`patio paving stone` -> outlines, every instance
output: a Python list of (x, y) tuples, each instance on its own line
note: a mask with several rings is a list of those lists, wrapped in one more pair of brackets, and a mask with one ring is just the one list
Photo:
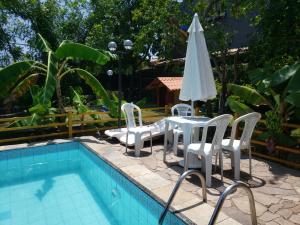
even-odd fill
[(254, 197), (256, 200), (258, 202), (266, 206), (270, 206), (271, 204), (275, 204), (279, 202), (280, 200), (280, 198), (276, 198), (276, 197), (270, 195), (264, 194), (258, 192), (254, 192)]
[(291, 221), (297, 224), (300, 224), (300, 214), (295, 214), (291, 216), (290, 221)]
[[(250, 215), (250, 210), (249, 201), (247, 196), (244, 196), (240, 197), (236, 197), (232, 199), (233, 202), (236, 207), (244, 213)], [(263, 213), (267, 211), (267, 208), (263, 205), (257, 202), (256, 202), (255, 206), (256, 208), (256, 212), (257, 216), (261, 216)]]
[(284, 218), (287, 219), (293, 214), (293, 211), (288, 209), (281, 209), (278, 211), (276, 212)]
[(270, 222), (266, 223), (266, 225), (277, 225), (279, 224), (273, 221)]
[(289, 220), (287, 220), (282, 217), (275, 219), (274, 221), (281, 225), (295, 225), (295, 223), (294, 223)]
[(273, 221), (275, 219), (280, 217), (280, 215), (271, 213), (271, 212), (268, 211), (266, 212), (261, 216), (260, 215), (259, 220), (265, 221), (266, 222)]

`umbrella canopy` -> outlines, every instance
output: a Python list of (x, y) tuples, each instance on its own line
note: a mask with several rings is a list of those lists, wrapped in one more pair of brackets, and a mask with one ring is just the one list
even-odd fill
[(191, 100), (192, 102), (197, 100), (204, 101), (215, 98), (217, 94), (215, 84), (208, 52), (204, 35), (203, 30), (198, 18), (198, 14), (195, 14), (192, 22), (188, 30), (189, 34), (188, 43), (185, 62), (184, 74), (179, 99), (185, 101)]

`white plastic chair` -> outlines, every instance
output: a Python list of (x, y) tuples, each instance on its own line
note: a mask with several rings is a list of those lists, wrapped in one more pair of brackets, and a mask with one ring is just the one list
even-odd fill
[[(190, 105), (186, 104), (176, 104), (171, 108), (171, 112), (172, 116), (190, 116), (192, 112), (192, 108)], [(179, 136), (182, 135), (183, 135), (183, 131), (179, 128), (174, 128), (173, 131), (173, 150), (175, 155), (177, 155), (178, 144)]]
[(177, 115), (180, 116), (190, 116), (192, 111), (192, 107), (190, 105), (186, 104), (177, 104), (175, 105), (171, 108), (172, 117), (173, 116)]
[[(134, 134), (135, 148), (135, 155), (138, 157), (140, 154), (140, 150), (143, 146), (144, 142), (144, 140), (149, 139), (150, 139), (151, 152), (152, 154), (152, 127), (148, 126), (143, 126), (142, 121), (142, 117), (140, 108), (136, 105), (132, 103), (126, 103), (121, 106), (122, 111), (125, 115), (125, 119), (127, 128), (126, 139), (126, 152), (127, 154), (128, 144), (128, 138), (130, 134)], [(135, 120), (134, 111), (135, 109), (138, 113), (138, 118), (139, 126), (137, 126)], [(147, 136), (147, 134), (149, 135), (151, 136)]]
[[(221, 173), (221, 177), (223, 181), (223, 166), (222, 153), (221, 144), (227, 127), (232, 118), (232, 115), (226, 114), (214, 118), (208, 121), (203, 128), (201, 143), (191, 143), (188, 147), (186, 155), (185, 162), (184, 171), (188, 170), (189, 166), (189, 161), (190, 157), (201, 157), (202, 164), (201, 167), (202, 171), (206, 173), (206, 185), (211, 186), (212, 162), (212, 156), (219, 154)], [(213, 138), (212, 143), (206, 143), (207, 134), (208, 128), (214, 126), (215, 128), (215, 132)]]
[(134, 112), (135, 109), (138, 113), (138, 117), (139, 127), (142, 127), (142, 117), (140, 108), (136, 105), (132, 103), (126, 103), (121, 106), (121, 109), (125, 116), (126, 125), (128, 129), (132, 128), (137, 127), (136, 124)]
[[(254, 112), (242, 116), (236, 119), (233, 124), (232, 127), (231, 135), (230, 139), (224, 139), (222, 142), (222, 146), (223, 150), (228, 151), (231, 153), (231, 164), (233, 168), (234, 166), (234, 178), (237, 180), (241, 179), (240, 178), (240, 160), (241, 150), (246, 149), (248, 149), (249, 153), (249, 167), (250, 175), (252, 175), (251, 154), (251, 147), (250, 143), (252, 134), (257, 122), (261, 119), (261, 114), (256, 112)], [(236, 138), (236, 131), (240, 122), (244, 122), (244, 128), (241, 136), (239, 140), (234, 138)]]

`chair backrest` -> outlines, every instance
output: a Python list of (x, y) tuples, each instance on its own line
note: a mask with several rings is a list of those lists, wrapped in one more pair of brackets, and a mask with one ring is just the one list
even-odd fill
[(217, 153), (215, 151), (215, 150), (219, 150), (221, 147), (222, 141), (227, 127), (231, 120), (232, 120), (233, 116), (229, 114), (225, 114), (216, 117), (208, 121), (203, 128), (201, 143), (200, 149), (203, 150), (204, 147), (206, 142), (208, 128), (211, 127), (215, 127), (215, 131), (212, 142), (211, 151), (213, 151), (213, 154)]
[(135, 117), (134, 114), (134, 110), (137, 110), (138, 114), (139, 127), (140, 126), (142, 126), (142, 120), (141, 109), (136, 105), (132, 103), (126, 103), (121, 106), (121, 109), (125, 116), (125, 120), (126, 122), (127, 128), (131, 128), (136, 127)]
[(256, 112), (254, 112), (242, 116), (236, 119), (233, 124), (232, 127), (230, 144), (228, 145), (232, 145), (234, 140), (236, 137), (236, 133), (238, 125), (240, 122), (244, 122), (244, 128), (242, 134), (240, 138), (240, 146), (250, 147), (250, 141), (252, 134), (257, 122), (260, 120), (261, 116), (261, 114)]
[(192, 112), (192, 107), (190, 105), (186, 104), (177, 104), (175, 105), (171, 108), (172, 117), (173, 116), (177, 115), (180, 116), (190, 116)]

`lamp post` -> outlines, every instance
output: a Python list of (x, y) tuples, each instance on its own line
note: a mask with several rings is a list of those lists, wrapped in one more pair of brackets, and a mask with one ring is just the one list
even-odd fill
[[(118, 128), (122, 127), (121, 126), (121, 110), (122, 92), (122, 85), (121, 66), (121, 61), (119, 57), (118, 58)], [(126, 51), (117, 51), (117, 46), (116, 42), (112, 41), (108, 43), (108, 47), (109, 51), (118, 55), (123, 55), (127, 52), (131, 50), (133, 46), (133, 42), (130, 40), (128, 39), (123, 41), (123, 46), (125, 50)], [(107, 73), (108, 75), (108, 70)]]
[(109, 90), (111, 90), (111, 78), (113, 74), (113, 70), (107, 70), (107, 74), (109, 78)]

